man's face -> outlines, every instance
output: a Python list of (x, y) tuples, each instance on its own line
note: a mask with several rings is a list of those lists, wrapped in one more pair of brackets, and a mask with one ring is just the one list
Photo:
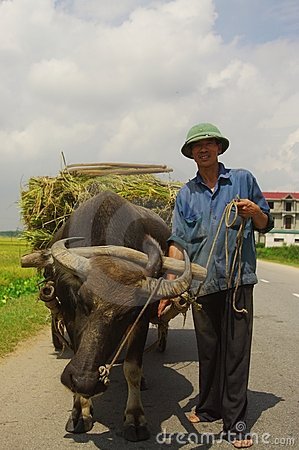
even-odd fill
[(221, 151), (221, 144), (217, 142), (217, 140), (213, 138), (209, 138), (198, 141), (192, 144), (191, 153), (192, 151), (192, 156), (197, 164), (198, 168), (208, 168), (214, 165), (218, 164), (218, 156)]

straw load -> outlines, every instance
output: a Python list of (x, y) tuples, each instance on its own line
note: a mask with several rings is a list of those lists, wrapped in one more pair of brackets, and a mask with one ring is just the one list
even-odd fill
[(170, 226), (175, 197), (180, 184), (171, 182), (164, 182), (153, 173), (169, 172), (172, 170), (165, 166), (134, 164), (108, 163), (96, 164), (73, 164), (68, 166), (55, 177), (32, 177), (22, 191), (19, 205), (24, 226), (23, 236), (30, 244), (33, 249), (46, 248), (53, 235), (71, 214), (73, 210), (86, 200), (104, 190), (111, 190), (134, 203), (151, 209), (158, 213)]

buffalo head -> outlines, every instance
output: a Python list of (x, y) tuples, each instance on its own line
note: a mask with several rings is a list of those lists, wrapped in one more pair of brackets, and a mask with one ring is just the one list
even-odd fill
[[(63, 307), (64, 301), (73, 302), (74, 316), (74, 325), (72, 338), (75, 354), (65, 369), (61, 378), (63, 383), (74, 392), (89, 397), (99, 393), (106, 389), (106, 385), (100, 382), (98, 368), (106, 364), (115, 351), (125, 333), (135, 320), (138, 314), (152, 292), (156, 290), (152, 303), (162, 298), (171, 298), (179, 296), (188, 289), (192, 280), (191, 265), (188, 257), (185, 253), (185, 269), (183, 274), (173, 281), (163, 280), (157, 290), (158, 279), (148, 277), (145, 268), (128, 260), (119, 257), (116, 247), (113, 255), (96, 256), (88, 258), (72, 252), (65, 246), (67, 239), (55, 242), (51, 249), (57, 276), (57, 293)], [(148, 313), (143, 320), (149, 321)]]

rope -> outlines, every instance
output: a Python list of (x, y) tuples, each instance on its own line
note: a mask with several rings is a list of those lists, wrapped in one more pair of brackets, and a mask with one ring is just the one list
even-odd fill
[[(249, 313), (245, 308), (239, 309), (236, 306), (236, 297), (241, 278), (241, 271), (242, 261), (241, 259), (243, 243), (244, 231), (246, 219), (242, 218), (241, 224), (237, 233), (236, 242), (236, 249), (231, 267), (229, 270), (229, 254), (228, 241), (229, 229), (233, 227), (238, 217), (238, 199), (233, 199), (226, 205), (218, 225), (215, 236), (212, 243), (206, 266), (207, 271), (208, 270), (215, 248), (223, 222), (225, 222), (226, 229), (225, 234), (225, 255), (226, 273), (227, 287), (229, 291), (232, 286), (232, 281), (237, 261), (238, 263), (238, 270), (236, 284), (233, 291), (232, 306), (235, 312), (240, 313)], [(200, 285), (195, 297), (198, 297), (201, 288)], [(233, 217), (231, 218), (232, 213)]]
[(109, 374), (113, 366), (117, 360), (122, 350), (128, 341), (135, 328), (146, 309), (157, 292), (163, 279), (163, 277), (159, 278), (154, 290), (152, 292), (141, 310), (132, 326), (118, 348), (110, 364), (103, 366), (99, 366), (100, 380), (105, 384), (109, 384)]
[[(246, 219), (242, 218), (240, 226), (237, 233), (236, 242), (236, 248), (231, 268), (229, 274), (228, 259), (229, 261), (228, 244), (228, 233), (229, 229), (234, 225), (238, 217), (237, 202), (236, 200), (232, 200), (229, 204), (225, 216), (225, 222), (226, 226), (225, 241), (226, 263), (226, 277), (229, 291), (232, 287), (232, 281), (236, 265), (238, 262), (238, 270), (236, 282), (233, 292), (232, 302), (232, 306), (235, 312), (239, 313), (243, 313), (247, 314), (248, 312), (245, 308), (239, 309), (236, 306), (236, 298), (237, 292), (241, 279), (242, 258), (242, 254), (244, 231)], [(232, 209), (234, 207), (234, 215), (233, 220), (229, 223), (229, 219)]]

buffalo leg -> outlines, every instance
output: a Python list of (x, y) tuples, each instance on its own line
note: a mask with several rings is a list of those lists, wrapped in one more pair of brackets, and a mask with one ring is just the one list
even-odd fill
[(140, 391), (142, 375), (142, 357), (148, 329), (148, 321), (146, 317), (143, 317), (137, 326), (132, 338), (130, 340), (126, 357), (124, 364), (124, 373), (128, 387), (128, 395), (125, 413), (124, 430), (124, 439), (131, 441), (140, 441), (149, 439), (150, 435), (147, 424), (141, 399), (141, 393)]
[(63, 350), (63, 345), (59, 338), (57, 334), (58, 322), (58, 320), (53, 316), (52, 315), (51, 326), (52, 342), (56, 351), (60, 351)]
[(93, 426), (92, 409), (91, 400), (85, 398), (78, 394), (74, 394), (74, 399), (73, 408), (69, 419), (66, 425), (66, 431), (73, 433), (83, 433), (87, 432), (91, 430)]

